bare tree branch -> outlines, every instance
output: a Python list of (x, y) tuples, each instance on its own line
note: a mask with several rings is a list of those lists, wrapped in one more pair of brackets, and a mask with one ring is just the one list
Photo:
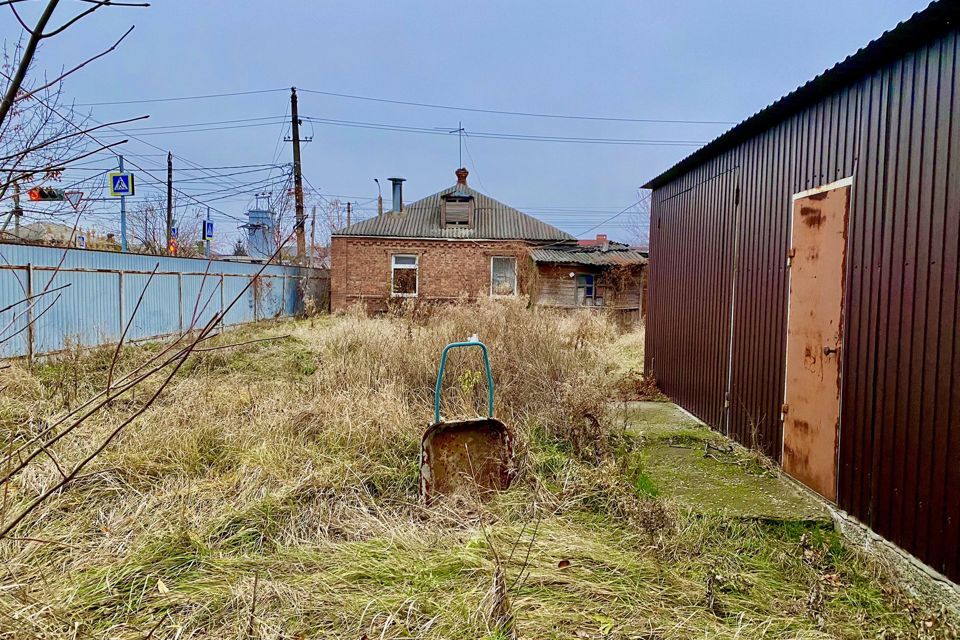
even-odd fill
[(196, 348), (192, 351), (197, 352), (213, 351), (225, 349), (252, 344), (280, 340), (285, 339), (290, 337), (290, 334), (286, 334), (282, 335), (250, 340), (240, 342), (201, 348)]
[[(279, 245), (272, 255), (262, 264), (257, 272), (223, 310), (214, 314), (194, 340), (178, 352), (158, 365), (147, 371), (99, 403), (61, 432), (47, 441), (43, 446), (50, 446), (80, 426), (91, 416), (116, 397), (135, 387), (155, 373), (176, 361), (175, 367), (145, 405), (118, 426), (95, 451), (82, 461), (68, 474), (66, 478), (37, 498), (0, 531), (0, 539), (6, 536), (32, 511), (51, 495), (67, 484), (91, 461), (129, 424), (152, 404), (169, 383), (175, 374), (201, 341), (209, 339), (216, 326), (247, 292), (259, 276), (273, 262), (296, 233), (292, 231)], [(6, 488), (6, 484), (23, 469), (40, 453), (40, 448), (34, 450), (12, 469), (8, 469), (11, 461), (25, 447), (21, 446), (7, 457), (8, 470), (0, 482)], [(48, 432), (54, 427), (49, 427), (44, 431)], [(100, 392), (96, 396), (102, 396), (105, 392)], [(92, 403), (88, 401), (84, 406), (88, 406)]]
[[(74, 467), (62, 480), (40, 495), (8, 523), (0, 532), (0, 539), (9, 534), (25, 517), (52, 495), (64, 487), (73, 479), (115, 439), (123, 429), (146, 411), (156, 400), (165, 389), (187, 359), (195, 346), (205, 334), (203, 331), (188, 347), (164, 380), (147, 401), (136, 411), (116, 427), (101, 443), (98, 447)], [(219, 319), (219, 314), (215, 314), (205, 329), (205, 332), (209, 331)]]
[(126, 324), (118, 342), (110, 365), (106, 385), (106, 392), (109, 393), (113, 377), (114, 370), (129, 329), (141, 305), (147, 290), (160, 266), (160, 262), (157, 262), (142, 290), (132, 313)]
[(52, 289), (35, 294), (8, 305), (0, 310), (0, 314), (14, 307), (34, 299), (66, 288), (72, 285), (72, 283), (67, 283)]
[(11, 184), (40, 173), (45, 173), (60, 166), (74, 162), (108, 149), (129, 142), (125, 139), (117, 142), (102, 146), (92, 151), (90, 151), (65, 161), (59, 161), (42, 168), (25, 171), (16, 177), (0, 183), (0, 200), (3, 196), (3, 193)]
[(91, 3), (96, 5), (82, 12), (66, 22), (66, 23), (50, 32), (42, 33), (41, 38), (49, 38), (58, 35), (80, 20), (105, 6), (109, 6), (111, 4), (110, 0), (95, 0)]
[[(62, 295), (62, 293), (58, 293), (54, 300), (38, 314), (29, 321), (26, 325), (15, 332), (7, 336), (0, 339), (0, 345), (2, 345), (32, 326), (51, 308), (58, 302)], [(27, 310), (16, 316), (7, 326), (4, 331), (12, 325), (15, 320), (32, 309), (39, 301), (36, 300), (31, 303)]]
[[(58, 137), (46, 141), (17, 153), (0, 157), (0, 161), (12, 159), (46, 147), (56, 143), (78, 135), (82, 135), (94, 131), (110, 126), (110, 124), (102, 124), (79, 132)], [(119, 121), (112, 124), (124, 124), (149, 118), (149, 114)]]
[(19, 14), (19, 13), (13, 5), (13, 3), (9, 3), (11, 4), (11, 10), (18, 21), (21, 25), (23, 29), (29, 33), (33, 33), (33, 31), (25, 22)]
[(134, 29), (135, 25), (129, 28), (111, 47), (77, 65), (46, 84), (17, 97), (16, 100), (23, 100), (31, 97), (36, 93), (44, 90), (60, 82), (68, 76), (74, 73), (94, 61), (108, 54), (116, 49), (119, 45)]
[[(138, 7), (142, 8), (152, 6), (148, 3), (118, 2), (108, 2), (109, 6), (122, 7)], [(82, 2), (90, 3), (92, 4), (101, 2), (101, 0), (79, 0)]]
[[(38, 45), (42, 36), (40, 35), (46, 26), (58, 4), (59, 0), (49, 0), (47, 5), (33, 30), (27, 29), (30, 34), (27, 44), (22, 55), (16, 72), (0, 105), (0, 125), (4, 122), (22, 85), (28, 69), (31, 64)], [(11, 9), (16, 13), (15, 7), (10, 3)]]

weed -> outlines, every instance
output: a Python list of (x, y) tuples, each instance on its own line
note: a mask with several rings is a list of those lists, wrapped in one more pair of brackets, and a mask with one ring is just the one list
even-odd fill
[[(362, 311), (236, 329), (204, 344), (213, 347), (249, 339), (276, 338), (231, 349), (205, 351), (173, 380), (167, 394), (109, 447), (83, 478), (42, 505), (0, 548), (0, 636), (7, 638), (271, 637), (435, 638), (714, 637), (762, 638), (872, 637), (885, 633), (918, 636), (918, 621), (932, 620), (900, 594), (885, 571), (828, 531), (694, 516), (662, 499), (646, 471), (649, 460), (604, 411), (622, 379), (642, 355), (642, 334), (619, 334), (606, 318), (593, 314), (562, 315), (509, 299), (436, 307), (399, 303), (390, 315), (369, 318)], [(476, 333), (489, 346), (496, 385), (495, 413), (516, 435), (518, 476), (511, 490), (461, 511), (422, 506), (416, 493), (420, 436), (431, 420), (437, 360), (442, 346)], [(0, 431), (4, 449), (17, 446), (64, 411), (104, 387), (110, 357), (76, 352), (30, 370), (15, 366), (0, 372)], [(473, 416), (487, 411), (477, 352), (451, 353), (442, 395), (444, 416)], [(122, 403), (138, 404), (154, 387), (149, 382), (133, 396), (119, 399), (50, 451), (64, 466), (82, 458), (114, 423)], [(24, 505), (60, 477), (51, 459), (40, 459), (8, 487), (7, 511)], [(148, 359), (158, 346), (124, 347), (117, 377)], [(705, 605), (707, 572), (714, 572), (711, 607)], [(813, 617), (807, 600), (814, 584), (820, 586)], [(520, 549), (497, 560), (491, 549)], [(622, 367), (625, 348), (634, 364)]]

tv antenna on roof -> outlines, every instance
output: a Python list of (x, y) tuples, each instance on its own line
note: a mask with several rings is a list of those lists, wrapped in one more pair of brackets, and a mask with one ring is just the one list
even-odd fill
[(458, 168), (463, 166), (462, 158), (463, 144), (463, 135), (465, 134), (465, 130), (462, 125), (462, 121), (459, 121), (457, 129), (450, 130), (444, 129), (443, 130), (450, 134), (454, 133), (458, 133), (459, 151), (459, 161)]

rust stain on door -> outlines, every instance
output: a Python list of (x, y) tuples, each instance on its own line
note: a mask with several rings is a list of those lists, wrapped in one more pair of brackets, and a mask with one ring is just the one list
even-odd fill
[(783, 467), (786, 472), (831, 501), (836, 499), (840, 403), (840, 351), (842, 343), (842, 328), (847, 220), (851, 186), (841, 186), (808, 196), (796, 198), (793, 203), (792, 248), (787, 336), (785, 406), (783, 433)]

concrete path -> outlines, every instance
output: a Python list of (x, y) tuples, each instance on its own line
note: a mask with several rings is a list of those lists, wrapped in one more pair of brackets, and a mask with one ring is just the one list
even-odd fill
[(696, 511), (734, 517), (788, 522), (831, 523), (830, 515), (820, 503), (794, 486), (760, 458), (739, 447), (733, 447), (732, 442), (707, 427), (672, 403), (652, 402), (630, 402), (615, 409), (626, 422), (628, 433), (638, 436), (643, 452), (645, 473), (653, 483), (660, 495)]

